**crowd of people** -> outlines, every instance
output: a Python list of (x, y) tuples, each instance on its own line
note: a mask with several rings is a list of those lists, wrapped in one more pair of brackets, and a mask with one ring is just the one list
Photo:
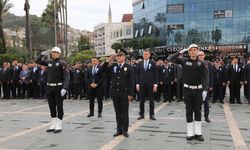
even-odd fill
[[(98, 104), (98, 117), (102, 117), (103, 101), (111, 97), (113, 101), (116, 114), (117, 126), (117, 131), (113, 136), (123, 135), (128, 138), (128, 124), (129, 120), (128, 107), (130, 101), (134, 100), (139, 102), (139, 115), (138, 120), (145, 118), (145, 101), (149, 99), (149, 119), (156, 120), (154, 112), (154, 105), (155, 101), (160, 102), (184, 101), (186, 105), (186, 114), (188, 134), (187, 140), (191, 140), (196, 139), (200, 141), (204, 140), (201, 134), (201, 107), (204, 102), (204, 113), (205, 121), (210, 122), (209, 115), (209, 101), (224, 103), (227, 87), (229, 87), (229, 100), (230, 104), (238, 103), (242, 104), (241, 88), (244, 87), (244, 95), (250, 105), (250, 60), (245, 63), (240, 63), (237, 56), (233, 57), (230, 63), (226, 63), (217, 57), (214, 62), (205, 61), (205, 53), (199, 50), (197, 44), (192, 44), (188, 48), (174, 54), (163, 60), (151, 60), (151, 55), (150, 50), (144, 50), (142, 59), (134, 60), (126, 60), (124, 51), (111, 56), (104, 61), (99, 60), (96, 56), (89, 61), (80, 62), (70, 65), (60, 59), (61, 49), (56, 47), (49, 51), (43, 52), (37, 59), (31, 63), (25, 64), (21, 63), (16, 60), (12, 62), (4, 62), (0, 74), (1, 91), (2, 99), (48, 99), (52, 121), (51, 127), (46, 131), (56, 133), (60, 132), (62, 128), (63, 112), (63, 98), (72, 99), (89, 100), (89, 113), (87, 117), (94, 117), (94, 103), (96, 97)], [(53, 59), (45, 62), (42, 58), (50, 55)], [(187, 58), (182, 55), (188, 50), (189, 57)]]
[[(0, 83), (1, 88), (0, 93), (2, 99), (30, 99), (28, 98), (37, 99), (42, 99), (46, 98), (47, 72), (47, 67), (42, 65), (38, 65), (35, 61), (31, 63), (21, 63), (16, 60), (12, 62), (4, 62), (2, 68), (0, 68)], [(242, 65), (239, 61), (237, 57), (233, 57), (231, 63), (227, 64), (218, 58), (213, 62), (209, 62), (211, 65), (209, 73), (210, 73), (210, 81), (214, 84), (210, 85), (210, 94), (212, 103), (219, 102), (223, 103), (226, 92), (226, 88), (229, 87), (230, 95), (230, 103), (242, 103), (240, 95), (240, 89), (244, 87), (244, 96), (249, 100), (248, 90), (250, 90), (250, 86), (247, 85), (250, 81), (250, 61), (247, 61), (246, 65)], [(173, 100), (182, 102), (183, 98), (182, 66), (180, 64), (176, 64), (166, 59), (162, 60), (153, 61), (156, 65), (157, 77), (157, 90), (154, 94), (153, 99), (156, 101), (167, 101), (172, 102)], [(89, 70), (93, 65), (91, 61), (87, 62), (79, 62), (69, 66), (70, 75), (69, 88), (67, 95), (67, 99), (74, 99), (87, 100), (90, 93), (88, 82), (89, 78)], [(103, 71), (100, 75), (101, 80), (99, 84), (101, 84), (101, 97), (107, 100), (110, 96), (110, 80), (111, 74)], [(131, 60), (127, 61), (133, 68), (136, 74), (138, 69), (137, 70), (138, 64), (144, 59), (139, 59), (137, 60)], [(104, 62), (100, 61), (97, 57), (95, 60), (95, 65), (101, 67)], [(136, 101), (140, 101), (140, 95), (135, 89), (134, 96)], [(205, 55), (204, 53), (200, 55)]]

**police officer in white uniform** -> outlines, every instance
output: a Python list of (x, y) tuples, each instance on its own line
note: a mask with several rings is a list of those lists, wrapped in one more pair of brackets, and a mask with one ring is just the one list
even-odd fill
[[(65, 95), (67, 91), (69, 83), (69, 79), (70, 79), (68, 66), (66, 62), (60, 59), (61, 51), (61, 49), (57, 47), (53, 47), (51, 51), (49, 50), (42, 52), (40, 56), (37, 58), (36, 63), (41, 65), (48, 66), (47, 73), (47, 94), (48, 102), (50, 110), (51, 118), (51, 125), (47, 131), (48, 132), (52, 132), (57, 133), (61, 132), (62, 128), (62, 122), (64, 113), (63, 106), (63, 98)], [(45, 56), (49, 56), (47, 55), (51, 55), (52, 60), (48, 61), (44, 61), (42, 58)]]
[[(187, 133), (187, 140), (189, 141), (195, 139), (199, 141), (204, 141), (204, 139), (201, 132), (201, 107), (204, 100), (206, 99), (208, 86), (208, 67), (206, 63), (202, 61), (197, 58), (198, 54), (198, 46), (195, 44), (191, 44), (188, 49), (181, 50), (170, 57), (169, 60), (178, 64), (181, 64), (183, 67), (183, 72), (184, 94), (184, 100), (186, 107), (186, 111)], [(189, 57), (190, 58), (179, 58), (179, 55), (184, 53), (184, 52), (188, 51)]]

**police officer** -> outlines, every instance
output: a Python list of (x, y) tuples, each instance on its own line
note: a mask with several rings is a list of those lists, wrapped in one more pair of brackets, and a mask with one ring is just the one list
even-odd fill
[[(103, 65), (106, 71), (111, 72), (111, 89), (110, 94), (113, 100), (114, 107), (116, 115), (117, 129), (116, 133), (113, 136), (115, 137), (123, 134), (125, 137), (129, 137), (128, 131), (129, 119), (129, 111), (128, 113), (129, 107), (129, 102), (133, 100), (134, 84), (135, 80), (134, 73), (132, 66), (126, 63), (125, 60), (125, 53), (121, 51), (116, 54), (118, 55), (114, 55), (109, 58)], [(108, 68), (108, 64), (113, 62), (112, 61), (116, 58), (117, 62), (112, 64)]]
[(224, 103), (223, 100), (223, 84), (225, 80), (224, 77), (225, 79), (222, 66), (220, 64), (220, 60), (218, 59), (216, 59), (214, 63), (213, 76), (213, 99), (212, 103), (216, 103), (218, 98), (220, 102), (220, 103)]
[(163, 92), (164, 102), (170, 101), (169, 102), (171, 103), (173, 99), (173, 92), (172, 87), (174, 83), (175, 78), (174, 75), (174, 71), (173, 67), (171, 67), (169, 62), (167, 60), (163, 63), (165, 64), (162, 66), (161, 74), (161, 78), (160, 82), (163, 86)]
[[(47, 131), (48, 132), (52, 132), (57, 133), (61, 132), (62, 128), (62, 122), (64, 113), (63, 106), (63, 98), (65, 95), (67, 91), (69, 83), (69, 77), (70, 79), (69, 73), (68, 66), (66, 62), (60, 59), (61, 51), (61, 49), (57, 47), (53, 47), (51, 51), (49, 50), (42, 52), (40, 56), (37, 58), (36, 63), (41, 65), (48, 66), (47, 69), (47, 94), (48, 102), (50, 110), (51, 118), (51, 125)], [(45, 61), (41, 59), (45, 56), (51, 55), (52, 60), (48, 61)]]
[[(204, 141), (204, 139), (201, 132), (201, 106), (207, 95), (207, 91), (202, 91), (208, 89), (208, 68), (205, 62), (198, 60), (197, 56), (199, 47), (195, 44), (191, 44), (188, 49), (184, 49), (180, 51), (169, 57), (169, 60), (173, 62), (178, 64), (182, 64), (183, 68), (183, 72), (184, 94), (184, 101), (186, 105), (186, 110), (187, 132), (187, 141), (191, 140), (196, 139), (200, 141)], [(189, 58), (178, 58), (180, 54), (182, 54), (188, 50)], [(193, 120), (193, 115), (195, 116)], [(192, 121), (195, 120), (194, 122)]]
[[(213, 88), (213, 68), (212, 64), (208, 61), (205, 61), (205, 53), (203, 51), (199, 51), (198, 54), (198, 59), (205, 62), (206, 63), (207, 63), (209, 74), (209, 88), (207, 89), (204, 90), (207, 91), (212, 92)], [(210, 118), (209, 117), (209, 94), (208, 94), (204, 102), (204, 113), (205, 121), (209, 123), (210, 122), (211, 122)]]

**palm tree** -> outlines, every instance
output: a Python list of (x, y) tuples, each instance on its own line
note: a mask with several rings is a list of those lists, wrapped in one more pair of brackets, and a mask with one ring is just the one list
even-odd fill
[(9, 3), (9, 0), (0, 0), (0, 53), (6, 53), (6, 45), (4, 36), (3, 27), (3, 15), (9, 11), (9, 9), (13, 7), (13, 4)]
[(25, 35), (26, 43), (26, 47), (29, 53), (31, 54), (32, 48), (30, 32), (30, 24), (29, 9), (30, 9), (29, 0), (25, 0), (24, 9), (26, 17), (25, 28)]

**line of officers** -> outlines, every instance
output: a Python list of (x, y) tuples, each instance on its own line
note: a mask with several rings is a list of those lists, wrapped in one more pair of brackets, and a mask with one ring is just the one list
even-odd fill
[[(3, 99), (27, 98), (40, 99), (46, 98), (47, 71), (45, 66), (37, 65), (35, 62), (27, 64), (21, 64), (15, 59), (10, 66), (10, 62), (4, 62), (2, 68), (0, 68), (0, 84), (1, 88), (0, 93)], [(244, 95), (249, 101), (250, 95), (248, 83), (250, 82), (250, 61), (247, 62), (245, 66), (239, 63), (239, 59), (237, 57), (233, 57), (230, 64), (226, 64), (221, 60), (217, 58), (214, 62), (209, 62), (209, 71), (210, 75), (209, 80), (209, 89), (213, 104), (218, 101), (223, 103), (226, 92), (226, 87), (229, 86), (230, 96), (230, 104), (237, 103), (241, 104), (240, 88), (244, 85)], [(171, 102), (175, 99), (177, 101), (182, 101), (183, 97), (182, 66), (168, 61), (169, 60), (159, 60), (150, 62), (155, 65), (155, 82), (157, 86), (157, 91), (153, 95), (153, 100), (160, 101), (162, 97), (164, 102), (168, 101)], [(89, 83), (93, 80), (91, 76), (92, 72), (91, 67), (96, 66), (97, 73), (104, 62), (99, 61), (97, 58), (91, 60), (91, 62), (83, 63), (77, 63), (69, 67), (70, 73), (69, 89), (67, 99), (90, 99), (92, 94), (90, 90)], [(101, 88), (97, 95), (99, 100), (110, 98), (110, 84), (111, 74), (104, 71), (96, 75), (100, 76), (97, 79)], [(141, 59), (137, 60), (132, 60), (128, 62), (133, 68), (136, 74), (138, 73), (138, 64), (144, 60)], [(138, 102), (141, 98), (141, 95), (136, 89), (133, 95)], [(200, 57), (203, 59), (204, 53), (200, 53)], [(93, 115), (92, 111), (89, 115)], [(87, 95), (91, 96), (87, 97)]]

